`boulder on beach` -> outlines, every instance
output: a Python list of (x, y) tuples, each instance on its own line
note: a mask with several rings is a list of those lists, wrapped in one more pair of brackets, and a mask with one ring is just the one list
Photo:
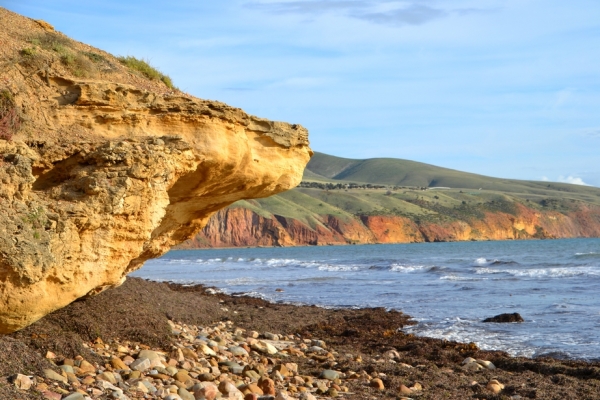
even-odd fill
[(524, 320), (520, 314), (518, 313), (503, 313), (505, 314), (500, 314), (493, 317), (484, 319), (483, 322), (486, 323), (491, 323), (489, 322), (498, 323), (505, 323), (524, 322)]

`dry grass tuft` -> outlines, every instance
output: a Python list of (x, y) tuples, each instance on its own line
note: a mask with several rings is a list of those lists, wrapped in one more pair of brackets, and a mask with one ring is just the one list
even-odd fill
[(148, 78), (154, 80), (161, 80), (165, 85), (171, 89), (175, 88), (170, 77), (164, 74), (149, 64), (148, 61), (131, 56), (125, 57), (117, 57), (119, 61), (126, 66), (131, 69), (137, 71), (141, 73)]
[(52, 32), (45, 32), (45, 33), (37, 35), (28, 40), (32, 47), (21, 50), (21, 55), (26, 58), (34, 58), (36, 55), (36, 48), (38, 47), (51, 52), (56, 53), (61, 63), (76, 77), (92, 77), (98, 74), (98, 69), (96, 64), (105, 60), (103, 56), (90, 52), (81, 52), (76, 50), (73, 41), (59, 34)]

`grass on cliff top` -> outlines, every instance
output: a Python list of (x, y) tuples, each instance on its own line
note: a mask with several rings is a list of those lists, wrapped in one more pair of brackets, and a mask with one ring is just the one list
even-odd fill
[(141, 59), (131, 56), (127, 56), (125, 57), (117, 57), (120, 62), (124, 65), (133, 70), (137, 71), (141, 73), (148, 78), (152, 80), (158, 80), (162, 81), (165, 85), (171, 89), (175, 89), (175, 88), (171, 79), (169, 76), (164, 74), (155, 68), (151, 66), (147, 60)]
[(271, 214), (293, 219), (297, 220), (314, 229), (318, 226), (323, 226), (319, 216), (305, 206), (302, 201), (291, 201), (284, 196), (285, 193), (279, 195), (257, 200), (261, 207), (271, 213)]
[(245, 200), (239, 201), (230, 206), (232, 208), (246, 208), (263, 217), (270, 218), (275, 215), (297, 220), (305, 224), (313, 229), (319, 226), (323, 226), (322, 219), (322, 215), (332, 215), (337, 217), (343, 221), (348, 221), (353, 218), (352, 214), (311, 196), (307, 195), (299, 190), (291, 190), (275, 196), (256, 200)]
[(321, 201), (329, 206), (353, 215), (421, 215), (430, 213), (431, 212), (392, 195), (387, 195), (385, 190), (351, 189), (347, 191), (341, 190), (332, 190), (328, 191), (324, 190), (308, 188), (299, 188), (294, 191), (299, 191), (305, 194)]
[(415, 220), (428, 221), (437, 221), (441, 219), (453, 219), (467, 220), (483, 218), (484, 212), (499, 212), (514, 215), (517, 211), (517, 204), (521, 203), (530, 208), (548, 211), (568, 212), (578, 207), (579, 201), (574, 199), (562, 199), (533, 196), (531, 200), (495, 191), (463, 190), (422, 190), (401, 189), (393, 191), (378, 189), (325, 190), (313, 188), (298, 188), (264, 199), (238, 202), (233, 206), (247, 208), (262, 216), (269, 217), (277, 215), (298, 220), (314, 229), (318, 225), (322, 225), (323, 216), (332, 215), (346, 222), (359, 216), (369, 215), (402, 216)]
[(97, 64), (101, 62), (106, 62), (106, 59), (101, 55), (93, 52), (77, 50), (75, 42), (69, 38), (56, 32), (45, 32), (31, 37), (28, 41), (31, 46), (21, 49), (21, 55), (27, 63), (43, 62), (48, 62), (44, 55), (40, 54), (39, 49), (47, 50), (57, 55), (62, 65), (66, 67), (75, 77), (93, 77), (97, 75), (99, 71)]

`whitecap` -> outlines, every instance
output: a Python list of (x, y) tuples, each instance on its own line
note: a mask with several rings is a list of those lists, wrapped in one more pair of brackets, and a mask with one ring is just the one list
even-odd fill
[(402, 272), (407, 273), (425, 270), (431, 269), (432, 267), (431, 266), (421, 265), (412, 265), (396, 264), (392, 264), (390, 268), (390, 271), (397, 272)]
[(442, 339), (465, 343), (474, 342), (481, 350), (503, 350), (514, 356), (521, 356), (530, 357), (535, 353), (536, 349), (532, 346), (526, 344), (529, 338), (526, 335), (521, 337), (522, 342), (518, 344), (514, 343), (511, 336), (492, 331), (478, 326), (479, 321), (460, 318), (447, 318), (441, 321), (420, 323), (403, 329), (404, 333), (410, 333), (420, 336)]
[(477, 265), (487, 265), (489, 263), (487, 259), (482, 257), (480, 258), (478, 258), (473, 262)]
[(525, 269), (500, 269), (484, 268), (478, 269), (474, 272), (479, 275), (486, 274), (508, 274), (517, 277), (543, 278), (546, 277), (552, 278), (563, 277), (586, 276), (600, 276), (600, 270), (593, 267), (574, 267), (572, 268), (547, 268)]
[(450, 275), (444, 275), (440, 277), (440, 280), (455, 281), (479, 281), (486, 280), (489, 278), (481, 278), (471, 277), (459, 276), (452, 274)]
[(339, 272), (343, 272), (358, 271), (360, 268), (356, 266), (351, 266), (333, 265), (329, 265), (325, 264), (327, 265), (322, 265), (318, 267), (318, 270), (322, 271)]

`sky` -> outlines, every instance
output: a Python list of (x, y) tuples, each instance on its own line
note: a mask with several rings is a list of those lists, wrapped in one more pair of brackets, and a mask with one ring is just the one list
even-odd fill
[(596, 0), (323, 0), (220, 0), (216, 1), (96, 0), (0, 0), (0, 6), (32, 18), (45, 20), (70, 37), (118, 55), (130, 55), (145, 59), (172, 78), (178, 88), (200, 98), (223, 101), (260, 117), (300, 124), (309, 129), (312, 149), (347, 158), (395, 157), (423, 162), (449, 168), (503, 178), (556, 181), (600, 186), (600, 3)]

